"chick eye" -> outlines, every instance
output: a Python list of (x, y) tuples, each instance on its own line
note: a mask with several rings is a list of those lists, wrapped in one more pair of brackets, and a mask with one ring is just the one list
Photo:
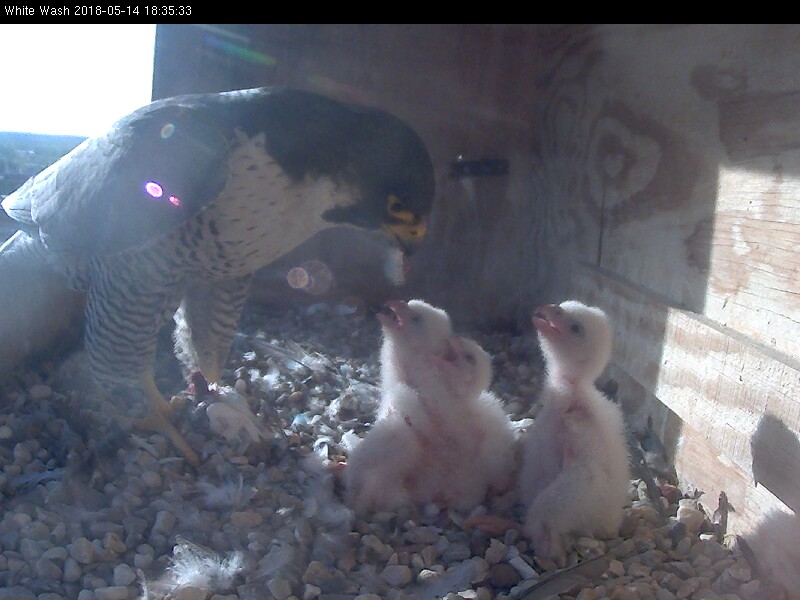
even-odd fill
[(412, 322), (417, 324), (422, 322), (422, 320), (423, 320), (421, 315), (413, 315), (412, 314), (411, 319)]
[(570, 331), (574, 334), (579, 336), (583, 336), (584, 330), (583, 326), (579, 323), (575, 323), (570, 326)]
[(476, 361), (475, 357), (472, 353), (468, 353), (464, 355), (466, 360), (470, 365), (475, 365)]

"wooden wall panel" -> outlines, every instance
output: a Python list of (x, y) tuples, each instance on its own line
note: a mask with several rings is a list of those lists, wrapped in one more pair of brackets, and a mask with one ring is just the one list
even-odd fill
[(747, 168), (721, 167), (717, 208), (713, 223), (709, 284), (705, 315), (742, 333), (796, 360), (800, 359), (800, 238), (800, 181), (795, 171), (786, 172), (777, 163), (772, 170), (752, 170)]
[[(800, 309), (797, 284), (800, 219), (797, 197), (800, 157), (800, 113), (796, 109), (800, 75), (800, 28), (781, 26), (696, 26), (604, 26), (593, 30), (596, 48), (589, 52), (573, 42), (572, 62), (592, 63), (582, 74), (583, 84), (594, 99), (580, 115), (583, 125), (564, 127), (562, 135), (573, 138), (576, 130), (590, 131), (581, 163), (572, 175), (582, 181), (580, 197), (570, 199), (576, 211), (596, 216), (597, 235), (581, 240), (576, 247), (582, 259), (593, 261), (623, 278), (667, 298), (670, 304), (693, 310), (796, 359), (800, 357)], [(591, 226), (584, 217), (579, 221), (584, 229)]]
[[(773, 537), (776, 518), (793, 531), (800, 530), (800, 364), (783, 362), (781, 355), (692, 312), (667, 306), (662, 298), (628, 284), (595, 267), (582, 266), (573, 280), (573, 294), (606, 309), (615, 324), (614, 374), (620, 384), (619, 395), (631, 425), (640, 429), (647, 417), (653, 417), (655, 429), (668, 447), (683, 489), (703, 492), (702, 501), (710, 515), (718, 506), (719, 493), (724, 492), (735, 510), (729, 516), (729, 532), (743, 535), (757, 547), (765, 573), (772, 569), (784, 583), (795, 575), (775, 558), (779, 556), (797, 556), (796, 541), (787, 536)], [(674, 430), (665, 419), (665, 408), (679, 417), (681, 426)]]

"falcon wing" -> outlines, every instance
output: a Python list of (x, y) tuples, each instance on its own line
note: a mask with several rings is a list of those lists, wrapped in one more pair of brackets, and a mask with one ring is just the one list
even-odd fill
[(78, 256), (111, 254), (132, 246), (140, 245), (181, 225), (215, 199), (224, 186), (228, 176), (228, 154), (234, 129), (217, 105), (206, 105), (200, 96), (189, 96), (151, 104), (121, 119), (105, 135), (87, 140), (61, 159), (28, 181), (3, 201), (3, 209), (25, 229), (38, 228), (46, 244), (55, 251), (68, 251)]

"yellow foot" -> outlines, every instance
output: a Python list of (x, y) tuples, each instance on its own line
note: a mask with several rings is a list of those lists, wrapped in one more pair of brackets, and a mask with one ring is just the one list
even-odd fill
[(139, 379), (147, 398), (148, 404), (147, 417), (134, 422), (139, 428), (160, 433), (166, 436), (192, 466), (197, 466), (199, 462), (199, 457), (191, 448), (185, 439), (172, 424), (169, 418), (171, 411), (169, 403), (161, 395), (156, 386), (151, 374), (146, 373)]
[(146, 431), (153, 431), (165, 435), (172, 443), (176, 448), (192, 466), (197, 466), (200, 462), (198, 456), (185, 439), (171, 423), (168, 416), (156, 410), (150, 410), (149, 414), (144, 419), (133, 420), (135, 426)]

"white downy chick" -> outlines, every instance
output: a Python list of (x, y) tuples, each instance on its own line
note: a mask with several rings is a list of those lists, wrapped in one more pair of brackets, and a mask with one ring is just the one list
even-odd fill
[(514, 439), (513, 428), (498, 399), (487, 391), (492, 376), (491, 359), (474, 341), (453, 337), (449, 318), (445, 312), (419, 300), (407, 303), (390, 303), (391, 314), (380, 315), (384, 333), (382, 352), (382, 404), (374, 427), (350, 455), (345, 472), (348, 502), (358, 513), (374, 510), (393, 510), (405, 504), (423, 505), (430, 503), (465, 510), (481, 502), (490, 488), (503, 489), (509, 485), (514, 466)]
[(563, 555), (570, 534), (609, 537), (617, 535), (624, 513), (630, 476), (624, 421), (621, 409), (598, 390), (594, 384), (611, 358), (613, 334), (609, 320), (602, 310), (571, 300), (557, 305), (542, 306), (536, 310), (533, 319), (545, 360), (547, 375), (543, 392), (542, 407), (532, 427), (522, 438), (522, 462), (519, 485), (521, 501), (526, 503), (525, 533), (530, 537), (536, 554), (556, 559)]

